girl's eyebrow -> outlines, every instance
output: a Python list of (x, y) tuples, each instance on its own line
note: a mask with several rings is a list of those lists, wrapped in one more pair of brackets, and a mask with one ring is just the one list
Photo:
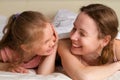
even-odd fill
[(44, 42), (46, 43), (51, 39), (49, 39)]

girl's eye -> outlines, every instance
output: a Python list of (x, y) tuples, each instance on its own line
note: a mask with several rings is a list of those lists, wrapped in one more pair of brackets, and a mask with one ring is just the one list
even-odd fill
[(54, 40), (56, 38), (53, 36), (44, 42), (46, 43), (44, 44), (49, 44), (49, 42)]
[(45, 41), (44, 44), (45, 44), (49, 43), (50, 39), (49, 39)]

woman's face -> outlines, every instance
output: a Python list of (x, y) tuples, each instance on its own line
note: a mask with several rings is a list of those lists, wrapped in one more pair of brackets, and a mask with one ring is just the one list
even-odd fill
[(89, 54), (98, 53), (98, 51), (102, 42), (102, 39), (98, 39), (98, 33), (97, 26), (94, 20), (88, 16), (88, 15), (83, 12), (81, 12), (78, 16), (74, 23), (74, 27), (72, 31), (71, 32), (71, 38), (70, 36), (72, 43), (72, 45), (71, 50), (73, 54), (80, 55), (85, 55)]

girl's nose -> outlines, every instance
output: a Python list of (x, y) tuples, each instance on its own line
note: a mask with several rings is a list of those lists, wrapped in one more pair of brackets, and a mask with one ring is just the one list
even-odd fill
[(53, 41), (52, 40), (49, 46), (52, 47), (55, 45), (55, 42)]
[(53, 39), (51, 40), (50, 47), (53, 47), (54, 46), (56, 42), (56, 39), (53, 35)]

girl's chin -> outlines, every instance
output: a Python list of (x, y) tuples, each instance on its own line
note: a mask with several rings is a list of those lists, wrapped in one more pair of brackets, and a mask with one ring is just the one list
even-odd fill
[(53, 49), (52, 49), (48, 51), (47, 50), (46, 55), (51, 55), (53, 53)]
[(47, 51), (42, 54), (39, 55), (43, 56), (48, 56), (52, 54), (54, 52), (50, 51)]
[(48, 52), (47, 51), (46, 55), (51, 55), (52, 53), (52, 51)]
[(48, 56), (52, 54), (53, 53), (47, 53), (49, 52), (45, 53), (42, 55), (40, 56)]

